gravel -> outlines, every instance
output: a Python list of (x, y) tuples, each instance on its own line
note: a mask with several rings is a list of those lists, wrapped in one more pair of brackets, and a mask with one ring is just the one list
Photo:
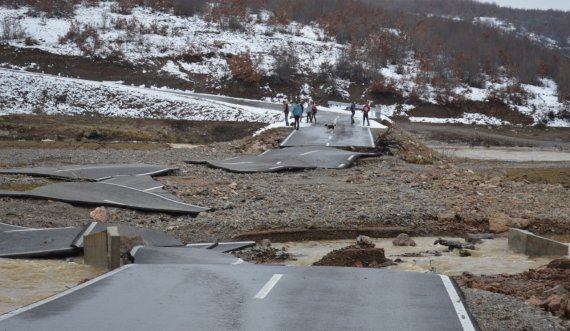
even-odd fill
[[(24, 166), (51, 166), (92, 163), (142, 163), (163, 164), (181, 168), (176, 174), (158, 178), (167, 189), (189, 203), (211, 207), (212, 212), (202, 213), (196, 218), (180, 215), (149, 213), (109, 207), (110, 222), (159, 229), (177, 236), (184, 242), (227, 240), (245, 232), (287, 229), (333, 229), (378, 226), (407, 226), (417, 234), (459, 234), (488, 231), (488, 217), (496, 212), (530, 220), (532, 227), (567, 229), (570, 222), (570, 206), (567, 202), (568, 189), (561, 185), (507, 181), (493, 163), (467, 162), (453, 164), (445, 161), (424, 165), (406, 163), (399, 158), (386, 156), (359, 160), (352, 168), (340, 170), (320, 169), (308, 171), (250, 174), (231, 173), (198, 164), (185, 164), (186, 160), (222, 159), (243, 153), (256, 154), (269, 145), (261, 143), (253, 144), (248, 140), (229, 143), (220, 143), (192, 149), (164, 149), (144, 151), (101, 149), (97, 150), (33, 149), (2, 149), (0, 168)], [(464, 289), (470, 308), (484, 330), (557, 330), (556, 321), (523, 301), (507, 296), (469, 289)], [(43, 227), (76, 226), (90, 222), (89, 213), (93, 208), (78, 207), (59, 202), (5, 198), (0, 198), (0, 221), (22, 226)], [(11, 182), (42, 183), (50, 181), (23, 176), (0, 176), (0, 185)], [(564, 163), (557, 163), (557, 167), (569, 167)]]

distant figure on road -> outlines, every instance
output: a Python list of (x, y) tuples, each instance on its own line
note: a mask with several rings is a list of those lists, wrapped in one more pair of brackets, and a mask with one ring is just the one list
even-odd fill
[(352, 102), (350, 106), (351, 116), (351, 124), (354, 124), (355, 122), (354, 118), (355, 114), (356, 106), (355, 102)]
[(298, 103), (294, 103), (293, 106), (292, 112), (295, 120), (295, 129), (298, 130), (299, 130), (301, 115), (302, 117), (303, 110), (302, 106)]
[(289, 119), (288, 121), (289, 115), (289, 106), (287, 102), (288, 101), (283, 101), (283, 109), (285, 120), (286, 127), (287, 126), (289, 126)]
[(306, 121), (307, 123), (311, 122), (311, 123), (313, 122), (312, 109), (312, 103), (310, 100), (307, 104), (306, 113)]
[(317, 107), (316, 103), (313, 103), (311, 108), (312, 116), (312, 121), (313, 119), (316, 125), (317, 121), (316, 115), (318, 110)]
[(368, 101), (367, 101), (362, 110), (363, 114), (363, 126), (364, 126), (365, 120), (370, 127), (369, 117), (368, 115), (371, 109), (371, 108)]

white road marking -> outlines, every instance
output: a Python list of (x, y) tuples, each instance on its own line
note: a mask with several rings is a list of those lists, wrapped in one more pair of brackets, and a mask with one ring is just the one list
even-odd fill
[(293, 130), (293, 131), (281, 144), (282, 146), (286, 144), (289, 139), (297, 132), (297, 130)]
[(449, 277), (444, 275), (440, 275), (440, 276), (445, 287), (451, 300), (464, 331), (475, 331), (475, 328), (456, 290)]
[(369, 127), (368, 130), (368, 131), (371, 143), (371, 146), (373, 147), (377, 146), (375, 144), (373, 135)]
[[(152, 172), (145, 173), (139, 174), (135, 174), (135, 176), (151, 176), (155, 174), (161, 173), (167, 170), (171, 170), (173, 168), (166, 168)], [(175, 170), (174, 168), (173, 170)]]
[(224, 162), (225, 165), (234, 165), (247, 164), (251, 164), (255, 162), (249, 161), (241, 161), (243, 162), (238, 162), (228, 163)]
[(105, 202), (113, 204), (121, 205), (125, 205), (126, 204), (115, 202), (116, 201), (106, 200), (102, 200)]
[(228, 158), (223, 160), (223, 161), (227, 161), (239, 158), (240, 157), (231, 157), (233, 158)]
[(65, 296), (81, 289), (99, 281), (106, 278), (125, 270), (135, 265), (133, 264), (128, 264), (119, 268), (92, 279), (86, 282), (62, 292), (50, 297), (32, 304), (15, 310), (2, 315), (0, 315), (0, 321), (13, 317), (37, 307), (55, 300)]
[(267, 153), (271, 151), (272, 150), (267, 150), (265, 151), (261, 154), (259, 155), (265, 155)]
[(135, 256), (137, 251), (142, 247), (145, 247), (142, 245), (138, 245), (134, 247), (133, 247), (129, 253), (130, 253), (130, 255), (134, 257)]
[(7, 225), (9, 226), (18, 228), (23, 229), (31, 229), (33, 228), (28, 228), (21, 226), (14, 225), (0, 222), (0, 224)]
[(94, 229), (97, 224), (97, 222), (91, 222), (89, 226), (87, 228), (79, 237), (79, 238), (75, 244), (75, 246), (79, 247), (83, 246), (83, 244), (84, 236), (89, 235), (93, 229)]
[(254, 298), (259, 299), (264, 299), (274, 287), (277, 283), (282, 277), (284, 275), (280, 274), (274, 274), (271, 278), (260, 290), (255, 296)]
[(330, 146), (330, 143), (327, 142), (326, 145), (327, 147)]
[(328, 139), (331, 140), (332, 140), (332, 135), (329, 135)]
[(153, 187), (154, 188), (150, 188), (143, 190), (146, 192), (151, 191), (157, 189), (161, 189), (163, 188), (162, 184), (161, 186)]
[(317, 150), (313, 150), (315, 151), (311, 151), (300, 154), (300, 156), (310, 155), (309, 154), (320, 152)]
[(107, 177), (103, 177), (95, 179), (95, 181), (101, 181), (106, 180), (112, 178), (112, 176), (105, 176)]
[[(200, 208), (202, 208), (206, 209), (208, 208), (193, 205), (189, 204), (183, 202), (170, 199), (155, 193), (151, 192), (145, 192), (145, 191), (126, 186), (118, 184), (105, 182), (101, 182), (100, 184), (112, 185), (136, 191), (141, 192), (148, 194), (150, 194), (164, 200), (178, 204)], [(112, 201), (104, 200), (106, 202), (112, 203), (116, 203)], [(121, 203), (117, 203), (118, 205), (119, 204)]]
[(62, 229), (75, 228), (73, 227), (65, 227), (61, 228), (26, 228), (22, 229), (12, 230), (2, 231), (7, 233), (10, 232), (20, 232), (39, 231), (44, 231), (58, 229)]
[(345, 164), (343, 163), (339, 165), (338, 168), (341, 168), (345, 166)]
[(353, 159), (355, 156), (356, 155), (352, 155), (348, 157), (348, 159), (349, 161)]
[(282, 161), (279, 161), (275, 163), (277, 164), (278, 165), (282, 163)]
[(239, 259), (235, 262), (231, 264), (233, 265), (238, 265), (244, 263), (245, 261), (240, 258), (237, 258)]
[(284, 166), (278, 166), (269, 168), (270, 170), (281, 169), (279, 168), (284, 168)]

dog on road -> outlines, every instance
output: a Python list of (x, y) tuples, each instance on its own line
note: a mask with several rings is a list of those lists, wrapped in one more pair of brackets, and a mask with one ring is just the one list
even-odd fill
[(328, 123), (324, 125), (326, 126), (325, 127), (328, 129), (326, 130), (331, 132), (334, 131), (334, 130), (336, 126), (336, 124), (332, 123)]

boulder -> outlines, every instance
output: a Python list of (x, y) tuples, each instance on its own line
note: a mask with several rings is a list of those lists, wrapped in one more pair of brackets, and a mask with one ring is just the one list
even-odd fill
[(410, 238), (406, 233), (400, 233), (394, 241), (393, 239), (393, 245), (396, 246), (416, 246), (416, 245), (415, 241)]
[(370, 237), (362, 235), (361, 235), (357, 237), (356, 242), (356, 246), (360, 248), (374, 248), (375, 246), (375, 245)]
[(489, 231), (493, 233), (499, 233), (506, 232), (512, 227), (524, 229), (528, 227), (531, 221), (525, 219), (517, 218), (513, 218), (503, 213), (493, 213), (489, 218)]
[(109, 218), (109, 214), (106, 208), (102, 206), (103, 207), (99, 207), (90, 212), (90, 217), (96, 221), (103, 223), (104, 223), (108, 222)]

